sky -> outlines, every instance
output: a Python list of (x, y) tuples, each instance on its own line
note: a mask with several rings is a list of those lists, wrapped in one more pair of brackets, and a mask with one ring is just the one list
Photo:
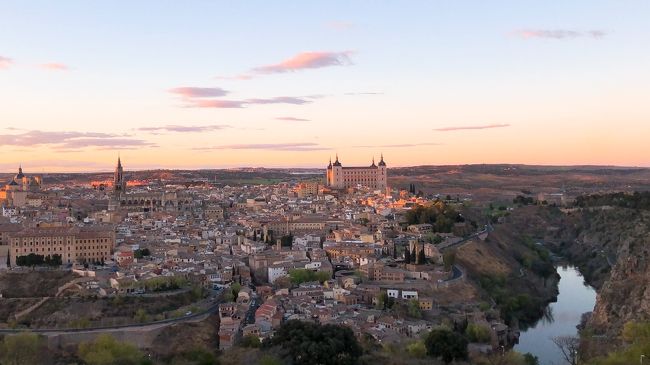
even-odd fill
[(20, 163), (27, 172), (99, 171), (112, 169), (119, 153), (126, 170), (153, 168), (324, 167), (337, 153), (343, 165), (367, 165), (383, 153), (388, 166), (496, 163), (650, 166), (650, 4), (647, 0), (495, 1), (414, 1), (163, 1), (0, 1), (0, 171), (14, 171)]

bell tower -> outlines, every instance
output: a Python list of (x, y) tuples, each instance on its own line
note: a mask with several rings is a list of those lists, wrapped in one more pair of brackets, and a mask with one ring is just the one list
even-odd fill
[(126, 181), (124, 177), (123, 170), (120, 157), (118, 156), (117, 166), (116, 166), (114, 174), (114, 187), (113, 185), (115, 196), (119, 196), (126, 192)]

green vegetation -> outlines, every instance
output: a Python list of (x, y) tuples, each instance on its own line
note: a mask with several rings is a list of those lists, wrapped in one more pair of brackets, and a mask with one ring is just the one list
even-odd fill
[[(650, 322), (629, 322), (624, 325), (622, 333), (622, 338), (628, 344), (624, 348), (610, 353), (604, 357), (596, 358), (586, 363), (593, 365), (624, 365), (640, 363), (641, 355), (650, 356)], [(650, 361), (647, 357), (644, 361)]]
[(129, 365), (148, 364), (150, 363), (140, 351), (134, 345), (120, 342), (111, 336), (105, 334), (97, 337), (94, 341), (80, 344), (78, 350), (78, 356), (88, 365), (110, 365), (114, 364)]
[(290, 269), (289, 272), (289, 276), (292, 284), (297, 285), (302, 283), (307, 282), (317, 281), (321, 283), (327, 280), (331, 279), (331, 275), (327, 272), (321, 271), (316, 271), (305, 269)]
[(467, 346), (468, 344), (466, 339), (461, 335), (445, 328), (439, 328), (431, 331), (425, 339), (425, 345), (429, 356), (436, 358), (440, 358), (447, 364), (457, 360), (465, 360), (468, 356)]
[(406, 219), (409, 224), (422, 224), (427, 223), (433, 225), (433, 232), (442, 232), (447, 233), (451, 232), (455, 223), (460, 222), (464, 222), (464, 218), (452, 207), (440, 200), (437, 200), (430, 205), (425, 206), (419, 205), (406, 212)]
[(499, 275), (482, 275), (478, 281), (480, 285), (496, 303), (506, 324), (511, 324), (517, 321), (525, 323), (530, 323), (542, 316), (544, 306), (540, 299), (531, 297), (529, 294), (520, 294), (511, 286), (507, 285), (507, 280), (505, 276)]
[(23, 333), (10, 336), (5, 336), (0, 345), (0, 360), (2, 364), (7, 365), (43, 364), (47, 363), (45, 354), (46, 350), (46, 343), (44, 338), (32, 333)]
[(643, 192), (635, 192), (632, 194), (622, 192), (605, 194), (598, 194), (579, 196), (576, 199), (575, 205), (578, 207), (614, 206), (633, 209), (644, 210), (650, 210), (650, 191), (645, 191)]
[(406, 349), (408, 353), (411, 357), (418, 358), (425, 358), (427, 354), (427, 349), (423, 341), (419, 340), (411, 343), (407, 345)]
[(242, 338), (239, 343), (239, 346), (249, 348), (258, 348), (262, 345), (258, 336), (250, 335), (248, 335), (243, 337)]
[(408, 316), (414, 318), (422, 318), (422, 312), (419, 306), (419, 301), (415, 299), (409, 301), (407, 306), (408, 310)]
[(472, 323), (468, 325), (465, 331), (465, 335), (470, 342), (483, 343), (489, 343), (491, 339), (491, 333), (490, 329), (482, 325)]
[(229, 288), (225, 291), (224, 296), (224, 300), (228, 302), (230, 302), (235, 301), (241, 289), (241, 284), (235, 282), (231, 284)]
[(188, 281), (184, 278), (177, 276), (169, 277), (165, 276), (163, 277), (159, 277), (153, 278), (140, 282), (134, 283), (133, 286), (134, 287), (144, 288), (148, 292), (161, 292), (166, 291), (177, 290), (184, 287), (188, 285)]
[(382, 310), (386, 309), (390, 309), (394, 306), (395, 302), (394, 298), (388, 296), (386, 292), (381, 292), (376, 296), (376, 301), (375, 308), (378, 309)]
[(186, 351), (173, 357), (168, 363), (176, 365), (176, 364), (191, 365), (215, 365), (219, 364), (217, 357), (209, 351), (201, 347), (197, 347), (187, 351)]
[(71, 328), (87, 328), (91, 327), (91, 322), (88, 318), (84, 317), (80, 317), (69, 322), (68, 327)]
[(29, 266), (29, 267), (46, 265), (47, 266), (60, 266), (62, 263), (61, 255), (56, 254), (54, 255), (49, 255), (45, 256), (32, 253), (28, 255), (24, 256), (18, 256), (16, 259), (16, 264), (19, 266)]
[(448, 250), (443, 253), (443, 261), (445, 270), (447, 271), (451, 270), (456, 261), (456, 251), (453, 249), (449, 250)]
[(150, 256), (150, 250), (147, 248), (143, 248), (145, 249), (139, 249), (134, 251), (134, 257), (137, 259), (142, 259), (143, 257)]
[(362, 354), (362, 349), (352, 331), (349, 327), (334, 325), (323, 325), (295, 320), (291, 320), (282, 324), (272, 339), (264, 342), (264, 347), (279, 347), (285, 363), (289, 362), (295, 365), (319, 364), (326, 365), (355, 365)]
[(539, 365), (538, 358), (529, 353), (523, 354), (512, 350), (503, 354), (499, 352), (476, 360), (474, 364), (479, 365)]
[(518, 195), (513, 199), (513, 203), (517, 205), (534, 205), (535, 203), (535, 199), (532, 197), (528, 197), (520, 195)]

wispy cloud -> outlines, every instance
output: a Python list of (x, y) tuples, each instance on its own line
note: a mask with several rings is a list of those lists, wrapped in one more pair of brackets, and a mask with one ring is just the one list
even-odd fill
[(46, 146), (56, 150), (74, 150), (82, 148), (95, 148), (102, 149), (113, 148), (126, 149), (140, 147), (155, 147), (156, 145), (141, 139), (131, 138), (127, 135), (111, 134), (107, 133), (85, 132), (55, 131), (44, 131), (32, 130), (23, 133), (13, 134), (0, 134), (0, 146), (38, 147), (41, 146)]
[(53, 62), (51, 63), (45, 63), (40, 65), (41, 68), (54, 71), (66, 71), (70, 69), (67, 65), (61, 63)]
[(334, 52), (318, 51), (312, 52), (304, 52), (296, 54), (292, 57), (275, 64), (266, 65), (253, 68), (246, 73), (233, 76), (217, 76), (216, 79), (229, 80), (249, 80), (260, 75), (294, 72), (302, 70), (323, 68), (327, 67), (352, 65), (353, 63), (350, 57), (354, 52), (350, 51)]
[(581, 31), (562, 29), (524, 29), (513, 32), (513, 34), (525, 39), (535, 39), (535, 38), (560, 40), (569, 39), (573, 39), (582, 37), (596, 39), (601, 39), (606, 36), (606, 32), (599, 30)]
[(348, 51), (342, 52), (304, 52), (296, 55), (279, 63), (255, 68), (252, 71), (256, 73), (266, 74), (292, 72), (301, 70), (321, 68), (326, 67), (351, 65), (352, 63), (350, 56), (352, 52)]
[(277, 97), (265, 98), (254, 98), (242, 100), (221, 100), (199, 99), (188, 99), (185, 107), (210, 108), (244, 108), (253, 105), (280, 104), (288, 104), (299, 105), (311, 103), (314, 98), (319, 96), (306, 96), (302, 97), (282, 96)]
[(284, 117), (278, 117), (274, 119), (278, 120), (287, 121), (293, 121), (302, 122), (311, 121), (308, 119), (293, 117), (286, 116)]
[(351, 147), (358, 148), (404, 148), (422, 146), (436, 146), (443, 145), (440, 143), (435, 143), (431, 142), (433, 143), (411, 143), (395, 144), (373, 145), (357, 145)]
[(326, 22), (327, 29), (328, 28), (339, 31), (344, 31), (349, 30), (355, 28), (355, 24), (349, 22), (341, 21), (332, 21), (327, 23)]
[(149, 132), (168, 132), (189, 133), (206, 132), (227, 129), (232, 127), (228, 125), (218, 125), (196, 126), (170, 125), (164, 125), (166, 126), (152, 127), (142, 127), (134, 129), (138, 131)]
[(262, 143), (263, 144), (235, 144), (206, 147), (197, 147), (192, 149), (197, 150), (256, 150), (279, 151), (310, 151), (329, 150), (331, 149), (315, 143), (270, 143), (266, 144)]
[(13, 60), (9, 58), (1, 56), (0, 57), (0, 69), (4, 69), (9, 68), (12, 64), (13, 66)]
[(463, 126), (462, 126), (437, 128), (433, 130), (437, 131), (444, 132), (464, 130), (477, 130), (488, 129), (499, 128), (510, 127), (510, 124), (489, 124), (485, 125)]
[(172, 93), (186, 98), (196, 98), (217, 97), (221, 97), (226, 95), (230, 92), (221, 88), (211, 87), (179, 87), (168, 90)]
[(0, 163), (0, 170), (9, 171), (13, 171), (21, 164), (28, 172), (39, 172), (42, 170), (50, 169), (54, 168), (58, 170), (60, 168), (76, 170), (85, 170), (92, 169), (90, 170), (111, 169), (111, 163), (106, 163), (106, 164), (93, 161), (79, 161), (59, 159), (52, 159), (50, 160), (33, 160), (10, 162), (4, 162)]
[(385, 93), (381, 92), (348, 92), (343, 95), (351, 96), (370, 95), (382, 95)]

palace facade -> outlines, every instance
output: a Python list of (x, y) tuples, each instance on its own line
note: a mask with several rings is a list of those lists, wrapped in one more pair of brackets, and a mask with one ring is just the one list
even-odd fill
[(385, 190), (387, 186), (387, 167), (382, 154), (380, 162), (376, 165), (373, 157), (372, 165), (365, 167), (342, 167), (337, 154), (335, 163), (330, 162), (327, 167), (326, 174), (327, 187), (334, 189), (346, 189), (361, 186), (373, 189)]
[(34, 254), (46, 257), (60, 255), (63, 264), (78, 263), (89, 263), (100, 262), (111, 259), (111, 253), (115, 246), (115, 234), (113, 226), (96, 226), (86, 227), (65, 226), (61, 227), (32, 227), (8, 234), (10, 261), (11, 265), (15, 267), (17, 257)]

